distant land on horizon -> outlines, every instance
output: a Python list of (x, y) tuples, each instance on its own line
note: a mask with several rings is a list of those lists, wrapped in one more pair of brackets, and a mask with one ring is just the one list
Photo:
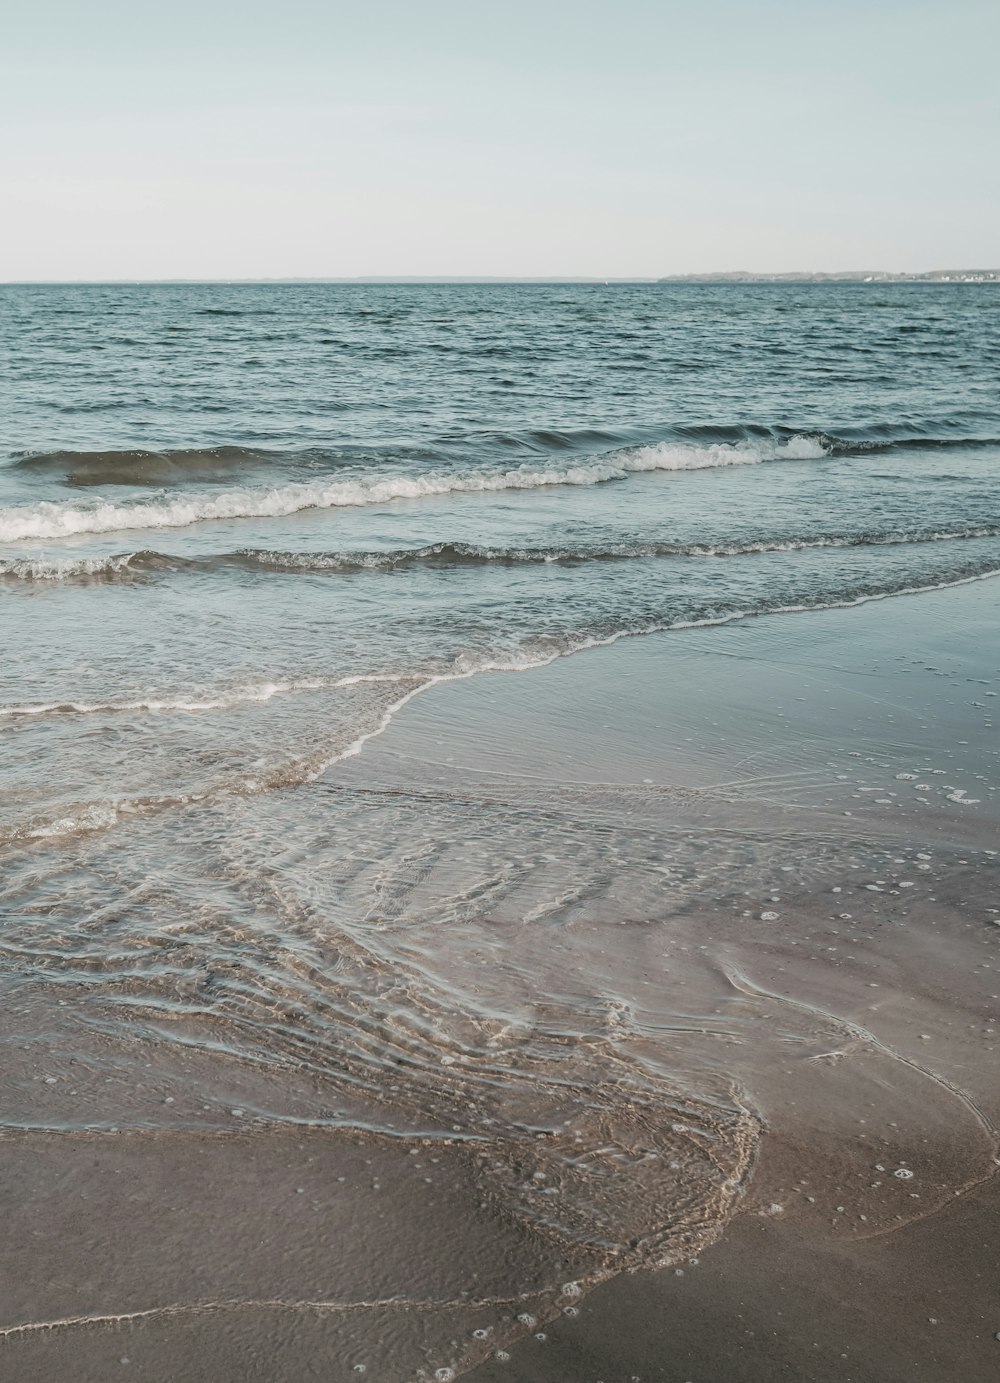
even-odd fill
[(45, 286), (132, 284), (164, 284), (183, 285), (206, 284), (342, 284), (347, 285), (470, 284), (525, 285), (566, 284), (782, 284), (846, 282), (871, 283), (1000, 283), (1000, 269), (948, 269), (917, 272), (870, 270), (828, 272), (814, 271), (762, 273), (741, 270), (656, 276), (606, 277), (590, 276), (386, 275), (345, 276), (288, 276), (241, 278), (195, 278), (179, 277), (150, 279), (36, 280), (0, 280), (0, 285)]
[(943, 282), (1000, 282), (1000, 269), (949, 269), (909, 273), (872, 270), (831, 272), (792, 272), (767, 274), (739, 271), (666, 276), (656, 281), (660, 282), (727, 282), (750, 283), (805, 282)]

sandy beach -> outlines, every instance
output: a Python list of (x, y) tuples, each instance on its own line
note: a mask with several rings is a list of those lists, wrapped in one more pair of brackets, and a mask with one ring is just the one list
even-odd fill
[[(561, 1190), (562, 1221), (516, 1211), (515, 1183), (496, 1183), (474, 1147), (440, 1129), (395, 1133), (359, 1117), (269, 1124), (266, 1072), (232, 1085), (230, 1129), (199, 1130), (195, 1103), (174, 1128), (89, 1133), (30, 1130), (29, 1106), (45, 1098), (44, 1058), (26, 1071), (24, 1131), (4, 1134), (3, 1367), (9, 1379), (292, 1380), (347, 1377), (521, 1379), (759, 1383), (782, 1377), (826, 1383), (934, 1383), (992, 1378), (1000, 1348), (1000, 1283), (996, 1272), (1000, 897), (996, 890), (997, 754), (990, 710), (998, 679), (995, 583), (981, 582), (920, 596), (623, 641), (522, 675), (492, 674), (437, 686), (409, 703), (385, 732), (314, 784), (317, 799), (401, 801), (433, 821), (443, 799), (470, 824), (486, 810), (495, 830), (543, 792), (562, 825), (550, 839), (615, 852), (623, 822), (668, 876), (659, 895), (638, 875), (525, 926), (521, 907), (524, 1036), (553, 1026), (566, 995), (603, 1013), (614, 1050), (650, 1077), (667, 1073), (690, 1122), (640, 1096), (633, 1134), (614, 1133), (631, 1164), (620, 1198), (614, 1170), (579, 1222), (569, 1162), (543, 1160), (567, 1100), (531, 1113), (543, 1156), (535, 1184)], [(493, 971), (477, 950), (441, 961), (410, 902), (395, 923), (413, 965), (448, 965), (456, 994), (471, 985), (487, 1008)], [(145, 1079), (171, 1117), (202, 1079), (199, 1054), (164, 1064), (151, 1045)], [(695, 1135), (726, 1176), (690, 1184), (691, 1215), (656, 1225), (697, 1165), (676, 1160)], [(80, 1047), (77, 1070), (51, 1079), (104, 1083), (114, 1110), (113, 1050)], [(308, 1105), (324, 1084), (303, 1066), (282, 1096)], [(3, 1021), (9, 1038), (29, 1011), (14, 1004)], [(513, 719), (522, 728), (515, 748), (498, 728)], [(596, 1090), (624, 1080), (610, 1065)], [(615, 1248), (630, 1218), (638, 1237)]]

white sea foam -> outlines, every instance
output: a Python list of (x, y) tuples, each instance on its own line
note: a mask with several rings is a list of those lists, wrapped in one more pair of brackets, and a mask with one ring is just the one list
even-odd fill
[(0, 577), (39, 581), (58, 581), (91, 576), (98, 577), (109, 577), (127, 572), (135, 554), (128, 553), (118, 555), (83, 558), (48, 559), (39, 557), (0, 560)]
[(551, 467), (461, 472), (432, 472), (425, 475), (396, 475), (329, 482), (296, 482), (266, 489), (240, 487), (214, 493), (183, 493), (146, 500), (121, 502), (101, 500), (86, 504), (52, 501), (0, 509), (0, 541), (56, 538), (129, 529), (176, 528), (207, 520), (281, 517), (305, 510), (360, 506), (453, 493), (488, 492), (558, 486), (585, 486), (626, 479), (630, 473), (691, 470), (778, 460), (818, 459), (828, 454), (818, 439), (794, 436), (785, 442), (755, 441), (705, 446), (669, 442), (616, 453), (599, 461), (562, 468)]
[(762, 440), (749, 440), (733, 444), (721, 443), (704, 446), (688, 444), (664, 443), (638, 448), (622, 455), (620, 459), (624, 469), (631, 472), (695, 470), (736, 465), (751, 465), (772, 461), (821, 459), (830, 453), (817, 437), (795, 435), (784, 441)]
[(83, 714), (139, 712), (195, 714), (233, 708), (242, 704), (266, 702), (278, 695), (298, 692), (349, 687), (364, 683), (395, 683), (415, 679), (407, 674), (386, 673), (333, 678), (318, 676), (278, 679), (256, 683), (235, 684), (204, 695), (166, 695), (126, 700), (82, 701), (58, 701), (0, 705), (0, 718), (26, 717), (53, 714)]

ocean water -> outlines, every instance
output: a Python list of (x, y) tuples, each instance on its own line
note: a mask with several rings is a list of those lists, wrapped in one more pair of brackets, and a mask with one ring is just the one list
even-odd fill
[[(668, 991), (669, 1049), (635, 1033), (632, 961), (609, 968), (609, 925), (631, 918), (642, 934), (684, 903), (685, 918), (708, 877), (732, 892), (754, 861), (750, 846), (665, 838), (661, 799), (533, 786), (470, 796), (467, 780), (378, 787), (365, 781), (364, 750), (411, 698), (449, 680), (530, 669), (618, 640), (931, 591), (1000, 574), (1000, 298), (989, 286), (844, 284), (787, 286), (364, 286), (318, 285), (8, 286), (0, 289), (0, 340), (10, 368), (0, 435), (0, 885), (3, 1040), (14, 1073), (3, 1119), (9, 1128), (67, 1133), (298, 1128), (445, 1148), (468, 1160), (484, 1198), (558, 1248), (550, 1289), (565, 1308), (559, 1273), (674, 1261), (718, 1230), (745, 1181), (760, 1120), (704, 1033), (724, 1039), (718, 1020), (680, 1022), (692, 1002)], [(519, 725), (504, 722), (502, 699), (491, 732), (493, 768), (518, 764)]]
[(839, 604), (986, 575), (1000, 568), (998, 338), (1000, 303), (991, 291), (937, 286), (671, 287), (207, 286), (6, 287), (2, 332), (13, 375), (0, 442), (0, 572), (5, 656), (0, 671), (0, 713), (10, 765), (0, 830), (9, 841), (113, 820), (131, 801), (146, 809), (307, 781), (380, 725), (391, 707), (433, 678), (535, 663), (622, 636), (773, 611)]

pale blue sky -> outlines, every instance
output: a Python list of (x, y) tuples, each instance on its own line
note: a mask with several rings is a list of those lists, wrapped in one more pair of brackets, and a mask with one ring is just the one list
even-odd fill
[(1000, 5), (994, 0), (829, 0), (701, 0), (573, 0), (367, 0), (367, 4), (319, 0), (33, 0), (5, 18), (0, 63), (0, 169), (5, 205), (0, 232), (0, 279), (47, 279), (462, 274), (640, 276), (727, 269), (996, 267), (1000, 262)]

